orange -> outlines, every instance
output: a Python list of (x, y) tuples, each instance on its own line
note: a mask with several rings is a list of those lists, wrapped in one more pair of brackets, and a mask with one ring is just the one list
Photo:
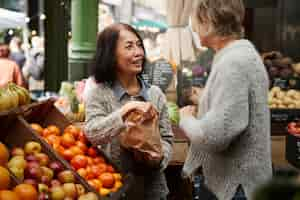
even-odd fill
[(38, 193), (36, 189), (32, 185), (28, 184), (20, 184), (16, 186), (13, 191), (21, 198), (19, 199), (26, 200), (37, 200), (38, 198)]
[(5, 168), (1, 166), (0, 167), (0, 190), (3, 190), (8, 189), (9, 186), (11, 181), (9, 171)]
[(1, 166), (5, 166), (8, 161), (9, 157), (9, 152), (7, 148), (4, 144), (0, 142), (0, 164)]
[(0, 200), (20, 200), (20, 199), (16, 193), (12, 191), (6, 190), (1, 190), (0, 193)]
[(99, 191), (100, 195), (103, 196), (107, 196), (111, 191), (109, 189), (105, 188), (100, 188)]
[(31, 123), (30, 125), (32, 129), (36, 131), (39, 135), (42, 135), (43, 131), (43, 129), (39, 124), (35, 123)]
[(99, 176), (99, 180), (102, 182), (102, 186), (105, 188), (112, 188), (114, 185), (115, 181), (114, 176), (110, 173), (104, 172), (106, 173), (103, 173)]

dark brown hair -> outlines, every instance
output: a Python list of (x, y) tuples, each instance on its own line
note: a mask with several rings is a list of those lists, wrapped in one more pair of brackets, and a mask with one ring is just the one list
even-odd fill
[[(135, 34), (139, 39), (142, 45), (143, 50), (145, 54), (145, 50), (142, 39), (134, 28), (127, 24), (120, 23), (116, 23), (106, 28), (98, 35), (97, 42), (97, 47), (95, 55), (92, 63), (90, 69), (90, 75), (93, 76), (97, 83), (106, 83), (113, 84), (116, 79), (116, 69), (117, 61), (116, 52), (117, 44), (121, 30), (127, 30)], [(146, 59), (145, 57), (142, 65), (142, 69), (144, 69)]]

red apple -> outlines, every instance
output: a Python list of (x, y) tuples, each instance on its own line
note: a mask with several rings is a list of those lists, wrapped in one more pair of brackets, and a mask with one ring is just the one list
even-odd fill
[(48, 194), (44, 193), (39, 193), (38, 198), (38, 200), (50, 200), (50, 198)]
[(54, 161), (49, 164), (49, 168), (53, 170), (55, 174), (60, 172), (64, 169), (63, 165), (59, 162), (58, 161)]
[(36, 156), (32, 154), (28, 154), (30, 155), (26, 155), (26, 158), (25, 156), (26, 161), (31, 162), (31, 161), (35, 161), (38, 162), (38, 160)]
[(42, 171), (40, 167), (33, 167), (31, 168), (26, 168), (25, 172), (25, 176), (26, 178), (30, 178), (38, 180), (40, 180), (42, 176)]
[(51, 188), (58, 186), (61, 186), (61, 184), (59, 180), (55, 179), (53, 179), (50, 184), (51, 186)]

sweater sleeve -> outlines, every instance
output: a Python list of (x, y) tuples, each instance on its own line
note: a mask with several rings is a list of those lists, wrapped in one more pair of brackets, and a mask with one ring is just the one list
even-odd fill
[(238, 63), (234, 63), (226, 67), (221, 67), (213, 84), (210, 89), (210, 107), (208, 111), (200, 120), (193, 117), (186, 117), (181, 120), (180, 125), (184, 130), (186, 132), (192, 143), (201, 146), (202, 149), (212, 152), (217, 152), (226, 150), (232, 141), (248, 127), (249, 115), (249, 88), (246, 74), (243, 74), (242, 67)]
[(105, 100), (105, 94), (102, 94), (98, 87), (94, 87), (96, 88), (91, 89), (87, 95), (85, 103), (86, 103), (86, 123), (85, 130), (89, 141), (95, 145), (104, 144), (110, 142), (112, 138), (119, 134), (124, 127), (125, 129), (125, 125), (122, 119), (120, 110), (117, 110), (111, 113), (107, 112), (108, 108), (108, 104)]
[(172, 157), (172, 153), (173, 151), (172, 147), (173, 139), (173, 134), (167, 110), (167, 101), (165, 96), (161, 90), (157, 87), (153, 86), (151, 87), (155, 87), (155, 92), (158, 97), (157, 101), (158, 101), (159, 110), (160, 114), (159, 119), (159, 127), (161, 138), (162, 147), (163, 153), (163, 160), (161, 161), (160, 168), (162, 171), (167, 168), (168, 164)]

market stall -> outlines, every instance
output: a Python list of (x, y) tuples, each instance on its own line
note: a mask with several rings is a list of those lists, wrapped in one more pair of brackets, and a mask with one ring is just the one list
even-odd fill
[[(18, 88), (14, 85), (10, 85), (5, 88), (1, 88), (0, 105), (1, 105), (0, 116), (0, 163), (2, 167), (0, 167), (2, 177), (4, 172), (8, 174), (10, 178), (6, 178), (0, 177), (1, 181), (1, 189), (10, 189), (10, 195), (18, 195), (21, 197), (28, 195), (32, 195), (30, 199), (62, 199), (66, 197), (73, 199), (120, 199), (125, 196), (133, 177), (130, 173), (123, 172), (105, 153), (103, 149), (93, 146), (88, 142), (80, 125), (73, 124), (54, 106), (55, 100), (51, 99), (43, 101), (30, 103), (29, 92), (22, 88)], [(14, 105), (10, 104), (14, 101)]]

